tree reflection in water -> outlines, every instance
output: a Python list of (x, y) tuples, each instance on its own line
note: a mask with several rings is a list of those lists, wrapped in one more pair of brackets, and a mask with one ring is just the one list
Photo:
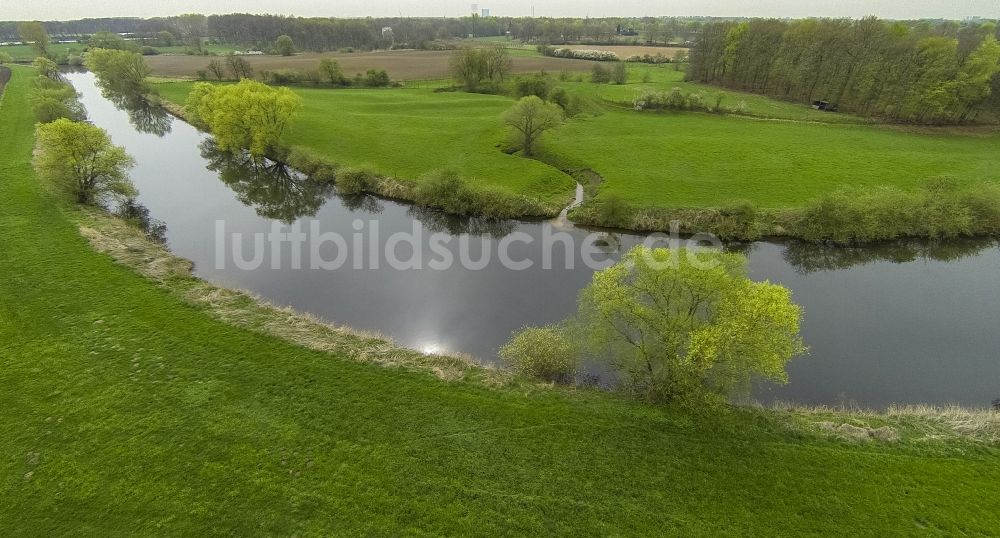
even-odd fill
[(160, 244), (166, 244), (166, 237), (167, 227), (164, 222), (151, 217), (149, 209), (134, 199), (125, 199), (115, 211), (116, 215), (139, 228), (150, 239)]
[(410, 217), (419, 222), (432, 233), (447, 233), (453, 235), (465, 234), (474, 235), (487, 235), (497, 238), (501, 238), (513, 232), (517, 225), (516, 221), (467, 216), (459, 216), (445, 213), (439, 210), (414, 205), (409, 207), (407, 213)]
[(384, 206), (378, 198), (369, 194), (339, 194), (340, 198), (345, 208), (353, 212), (361, 211), (376, 215), (384, 212)]
[(137, 94), (127, 94), (115, 91), (102, 85), (102, 95), (110, 101), (118, 108), (125, 111), (128, 115), (130, 122), (137, 131), (156, 135), (158, 137), (162, 137), (171, 131), (172, 118), (163, 107), (149, 102), (144, 96)]
[(233, 153), (220, 150), (212, 139), (207, 139), (200, 144), (201, 156), (208, 161), (207, 169), (217, 173), (222, 182), (235, 192), (239, 201), (254, 208), (260, 217), (282, 221), (289, 224), (302, 217), (313, 217), (333, 192), (332, 184), (314, 181), (307, 178), (281, 163), (268, 160), (257, 162), (247, 152)]
[(998, 243), (995, 239), (981, 238), (961, 238), (944, 240), (912, 239), (874, 245), (856, 246), (837, 246), (828, 244), (799, 241), (793, 241), (786, 244), (783, 257), (790, 264), (801, 274), (844, 269), (877, 262), (905, 263), (920, 260), (928, 260), (950, 262), (977, 255), (987, 249), (997, 247)]

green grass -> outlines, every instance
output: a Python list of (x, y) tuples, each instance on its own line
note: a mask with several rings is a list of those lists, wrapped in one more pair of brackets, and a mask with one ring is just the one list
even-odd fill
[[(528, 193), (546, 202), (568, 202), (573, 185), (568, 176), (542, 163), (503, 153), (506, 137), (502, 124), (502, 115), (512, 104), (507, 97), (456, 92), (439, 93), (423, 88), (392, 90), (358, 90), (295, 89), (303, 98), (304, 107), (286, 139), (287, 144), (304, 146), (315, 150), (344, 166), (370, 166), (380, 173), (397, 177), (415, 179), (435, 170), (451, 169), (470, 181), (504, 187), (513, 193)], [(168, 83), (157, 85), (164, 97), (183, 104), (191, 83)]]
[[(714, 105), (717, 95), (722, 94), (721, 106), (731, 109), (742, 106), (746, 115), (764, 118), (830, 123), (869, 123), (863, 118), (848, 114), (834, 113), (816, 110), (804, 104), (782, 101), (751, 93), (737, 92), (706, 85), (684, 82), (684, 71), (675, 70), (673, 65), (667, 64), (657, 66), (630, 62), (629, 67), (629, 85), (601, 85), (597, 93), (604, 100), (615, 105), (630, 108), (634, 99), (646, 90), (659, 91), (668, 91), (675, 87), (679, 88), (686, 94), (703, 93), (706, 101)], [(642, 82), (645, 74), (649, 74), (649, 82)]]
[[(623, 103), (642, 88), (701, 90), (711, 96), (714, 90), (678, 81), (683, 74), (666, 67), (631, 65), (633, 81), (648, 71), (654, 78), (650, 84), (604, 85), (569, 81), (556, 83), (598, 105), (598, 114), (575, 117), (545, 138), (539, 159), (560, 169), (590, 168), (605, 178), (600, 194), (613, 193), (637, 207), (714, 207), (742, 198), (766, 208), (799, 207), (812, 198), (846, 185), (867, 186), (887, 184), (910, 189), (931, 178), (947, 175), (965, 183), (1000, 180), (995, 161), (1000, 136), (993, 134), (968, 135), (944, 131), (908, 132), (897, 128), (859, 124), (860, 118), (816, 111), (806, 106), (750, 95), (726, 93), (727, 100), (744, 99), (751, 117), (688, 113), (635, 112)], [(426, 87), (401, 90), (344, 90), (298, 89), (306, 106), (287, 141), (313, 148), (346, 165), (370, 165), (384, 173), (413, 179), (435, 168), (451, 168), (475, 181), (504, 186), (514, 192), (532, 195), (548, 202), (562, 200), (568, 193), (569, 180), (551, 167), (498, 151), (504, 139), (500, 117), (511, 101), (505, 97), (458, 93), (434, 93)], [(182, 103), (191, 84), (175, 83), (157, 85), (168, 99)]]
[(344, 357), (315, 352), (225, 324), (91, 249), (74, 224), (76, 212), (47, 190), (31, 170), (33, 117), (26, 102), (29, 69), (17, 69), (0, 109), (0, 303), (0, 536), (77, 536), (329, 534), (614, 535), (988, 534), (1000, 529), (1000, 453), (996, 448), (957, 440), (854, 445), (783, 427), (778, 414), (736, 410), (714, 415), (634, 404), (601, 393), (486, 387), (468, 382), (444, 383), (433, 376), (361, 364)]
[(1000, 180), (1000, 174), (995, 165), (1000, 136), (978, 136), (911, 133), (885, 127), (779, 122), (697, 113), (638, 113), (631, 111), (610, 110), (599, 117), (574, 119), (550, 135), (540, 158), (564, 168), (591, 168), (605, 178), (601, 193), (615, 193), (634, 205), (660, 207), (714, 207), (735, 199), (747, 199), (763, 207), (796, 207), (819, 195), (844, 186), (894, 185), (905, 188), (914, 187), (931, 178), (948, 174), (965, 183)]
[[(32, 45), (21, 44), (0, 46), (0, 52), (5, 52), (10, 55), (14, 60), (19, 62), (30, 61), (37, 57), (38, 53)], [(82, 54), (86, 47), (86, 45), (79, 43), (54, 43), (49, 46), (50, 55), (77, 54)]]
[[(38, 55), (33, 46), (22, 44), (0, 46), (0, 52), (5, 52), (11, 55), (14, 60), (21, 62), (33, 60)], [(81, 55), (88, 46), (84, 43), (54, 43), (49, 46), (51, 56), (56, 56), (74, 54)], [(232, 45), (204, 43), (202, 48), (212, 54), (227, 54), (238, 49)], [(162, 54), (185, 54), (192, 47), (185, 45), (176, 45), (169, 47), (154, 46), (154, 48)]]

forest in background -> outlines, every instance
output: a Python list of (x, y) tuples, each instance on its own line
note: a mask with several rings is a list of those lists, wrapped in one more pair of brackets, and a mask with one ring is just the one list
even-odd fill
[(1000, 116), (1000, 50), (998, 26), (990, 21), (958, 23), (953, 21), (904, 23), (870, 18), (857, 20), (811, 19), (792, 21), (769, 19), (707, 23), (695, 40), (687, 80), (802, 102), (824, 101), (830, 108), (894, 122), (936, 124), (994, 121)]

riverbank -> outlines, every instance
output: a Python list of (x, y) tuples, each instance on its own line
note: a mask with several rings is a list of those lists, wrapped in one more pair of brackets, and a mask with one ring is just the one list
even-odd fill
[[(947, 175), (959, 188), (973, 190), (998, 184), (990, 164), (996, 135), (959, 135), (949, 131), (913, 133), (870, 125), (776, 122), (692, 112), (649, 114), (607, 106), (571, 119), (548, 136), (535, 160), (506, 154), (498, 115), (511, 101), (498, 96), (440, 94), (428, 89), (363, 90), (294, 89), (304, 98), (305, 111), (286, 141), (288, 147), (301, 146), (333, 168), (368, 169), (380, 179), (366, 191), (412, 202), (414, 188), (437, 169), (448, 168), (473, 188), (491, 188), (519, 199), (518, 204), (477, 204), (471, 214), (508, 217), (552, 217), (570, 200), (572, 171), (590, 170), (602, 180), (588, 192), (587, 202), (569, 216), (580, 224), (645, 232), (668, 231), (675, 220), (683, 233), (713, 232), (727, 239), (747, 240), (768, 237), (857, 242), (916, 237), (996, 235), (995, 223), (971, 210), (971, 223), (946, 230), (887, 214), (890, 236), (869, 237), (850, 229), (850, 223), (831, 222), (821, 227), (812, 226), (814, 208), (845, 189), (880, 195), (883, 188), (892, 196), (917, 192), (927, 184)], [(607, 87), (587, 82), (559, 81), (576, 98), (595, 103), (615, 103), (625, 92), (677, 83), (662, 70), (641, 67), (664, 80)], [(157, 84), (166, 99), (180, 107), (192, 83)], [(754, 101), (754, 109), (766, 114), (766, 103)], [(387, 146), (404, 139), (403, 149)], [(780, 114), (792, 115), (786, 103)]]
[[(194, 305), (96, 250), (79, 234), (78, 214), (41, 185), (30, 167), (33, 121), (26, 99), (28, 80), (17, 73), (0, 110), (0, 137), (8, 144), (0, 158), (0, 330), (0, 408), (0, 476), (0, 533), (12, 535), (113, 534), (126, 527), (131, 534), (348, 534), (621, 534), (911, 534), (931, 527), (950, 534), (988, 534), (1000, 526), (1000, 500), (991, 494), (1000, 476), (997, 448), (956, 435), (940, 436), (917, 421), (910, 429), (890, 418), (857, 423), (851, 418), (833, 419), (875, 431), (889, 421), (901, 440), (849, 441), (812, 424), (831, 420), (738, 408), (709, 416), (678, 408), (641, 406), (607, 394), (517, 384), (489, 386), (468, 378), (445, 381), (434, 374), (362, 364), (343, 352), (319, 352), (263, 333), (258, 320), (241, 327), (219, 321), (206, 305)], [(141, 247), (122, 241), (125, 252)]]

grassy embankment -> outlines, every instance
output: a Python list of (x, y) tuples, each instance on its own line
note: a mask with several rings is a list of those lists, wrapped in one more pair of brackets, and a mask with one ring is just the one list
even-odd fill
[[(160, 255), (108, 220), (70, 207), (42, 185), (31, 169), (33, 118), (26, 101), (30, 70), (17, 69), (0, 108), (0, 292), (0, 530), (2, 535), (305, 534), (687, 534), (989, 534), (1000, 528), (1000, 500), (993, 494), (1000, 475), (1000, 452), (995, 446), (962, 438), (947, 427), (911, 417), (848, 417), (734, 409), (711, 415), (633, 404), (605, 394), (546, 389), (515, 381), (490, 387), (473, 374), (449, 382), (415, 368), (382, 368), (360, 363), (354, 350), (322, 353), (263, 334), (293, 322), (289, 314), (264, 310), (245, 297), (236, 299), (227, 319), (245, 328), (221, 322), (216, 304), (226, 292), (201, 289), (197, 301), (188, 293), (198, 285), (165, 269)], [(896, 443), (850, 443), (818, 431), (811, 423), (820, 420), (893, 425), (904, 437)], [(77, 228), (82, 220), (97, 243), (161, 277), (157, 284), (93, 250)], [(367, 362), (400, 352), (377, 345), (365, 351)]]
[[(632, 208), (704, 210), (743, 200), (770, 214), (800, 207), (819, 197), (845, 187), (891, 186), (910, 191), (936, 177), (950, 176), (961, 186), (1000, 180), (993, 163), (1000, 135), (986, 131), (969, 133), (928, 129), (909, 131), (894, 127), (867, 125), (863, 119), (747, 94), (724, 92), (723, 107), (743, 106), (742, 115), (636, 112), (628, 105), (643, 89), (701, 91), (711, 103), (719, 90), (680, 81), (682, 74), (669, 66), (631, 65), (630, 84), (615, 86), (576, 81), (579, 75), (568, 74), (557, 85), (597, 105), (596, 113), (577, 116), (547, 136), (537, 159), (561, 170), (592, 170), (603, 179), (590, 208), (611, 196)], [(477, 182), (501, 186), (515, 193), (537, 197), (549, 204), (565, 199), (569, 182), (555, 171), (500, 153), (505, 138), (499, 117), (511, 101), (505, 97), (444, 93), (415, 88), (396, 90), (348, 90), (296, 89), (304, 98), (305, 110), (287, 141), (306, 146), (346, 165), (368, 164), (387, 174), (413, 179), (433, 169), (447, 167)], [(189, 82), (158, 85), (167, 98), (180, 104), (190, 88)]]

